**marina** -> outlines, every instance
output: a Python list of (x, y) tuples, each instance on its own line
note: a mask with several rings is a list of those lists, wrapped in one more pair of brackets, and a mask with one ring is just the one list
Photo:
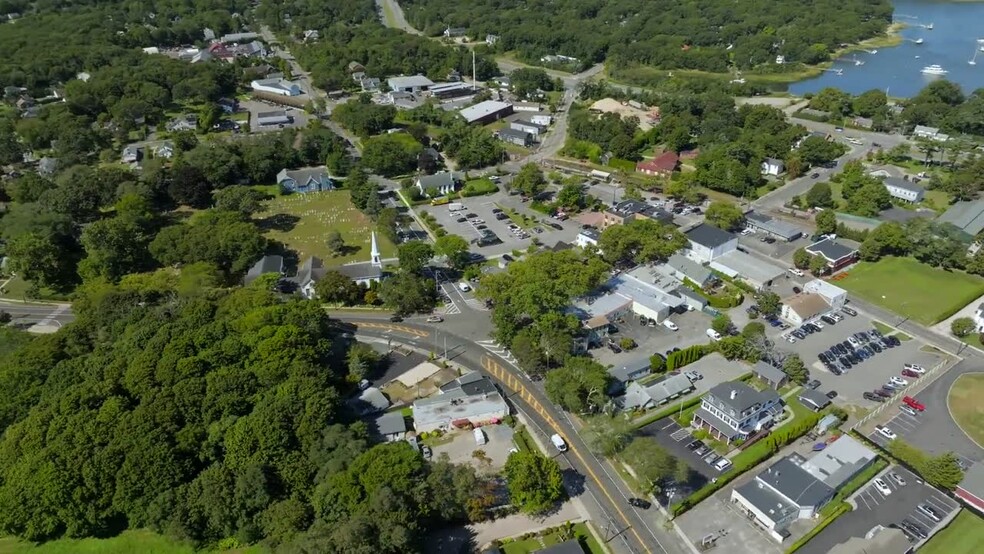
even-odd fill
[(892, 97), (911, 97), (933, 80), (944, 78), (959, 84), (966, 94), (984, 86), (984, 67), (976, 68), (979, 52), (984, 52), (984, 3), (973, 2), (915, 0), (896, 0), (894, 21), (905, 26), (900, 32), (901, 44), (891, 47), (857, 49), (836, 60), (818, 76), (790, 84), (787, 89), (794, 94), (814, 93), (826, 87), (836, 87), (854, 95), (873, 89), (888, 90)]

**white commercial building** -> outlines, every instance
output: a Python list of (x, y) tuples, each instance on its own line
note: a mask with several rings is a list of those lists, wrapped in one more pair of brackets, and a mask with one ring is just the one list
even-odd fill
[(298, 84), (281, 78), (271, 78), (265, 79), (255, 80), (251, 82), (251, 89), (257, 92), (262, 92), (284, 96), (297, 96), (302, 94), (303, 92)]
[(422, 75), (416, 75), (412, 76), (405, 76), (388, 78), (387, 83), (391, 91), (408, 92), (417, 92), (426, 91), (435, 84), (429, 79)]
[(513, 105), (507, 102), (488, 100), (473, 105), (460, 110), (460, 115), (469, 123), (486, 123), (500, 119), (512, 113), (513, 109)]
[(467, 424), (475, 426), (499, 423), (509, 412), (509, 407), (500, 392), (490, 380), (477, 372), (471, 372), (441, 387), (440, 391), (437, 395), (415, 401), (412, 408), (415, 429), (418, 433), (436, 430), (446, 430)]
[(736, 250), (738, 245), (738, 236), (705, 223), (701, 223), (685, 233), (691, 245), (687, 256), (699, 263), (708, 263), (729, 252)]
[(816, 279), (805, 284), (803, 288), (805, 292), (816, 294), (820, 296), (829, 304), (831, 309), (837, 310), (845, 305), (847, 298), (847, 291), (828, 282), (820, 279)]
[(894, 198), (913, 203), (920, 202), (923, 198), (926, 191), (923, 187), (908, 180), (894, 177), (888, 177), (884, 179), (884, 185), (889, 194)]
[(816, 318), (822, 315), (830, 310), (830, 306), (823, 297), (818, 294), (812, 293), (804, 292), (793, 296), (784, 300), (781, 312), (782, 317), (795, 325), (801, 325), (806, 322)]

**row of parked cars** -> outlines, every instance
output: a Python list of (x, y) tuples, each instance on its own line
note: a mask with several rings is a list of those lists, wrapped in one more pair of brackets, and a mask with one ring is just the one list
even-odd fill
[(731, 468), (732, 463), (728, 458), (720, 456), (714, 452), (712, 448), (699, 440), (694, 440), (687, 445), (687, 448), (692, 451), (705, 462), (713, 467), (720, 472), (724, 472)]
[[(868, 392), (863, 392), (863, 397), (868, 400), (881, 403), (890, 398), (909, 385), (909, 381), (902, 377), (893, 375), (889, 379), (881, 388)], [(902, 376), (918, 379), (927, 371), (919, 365), (906, 363), (902, 372)], [(921, 411), (925, 407), (906, 396), (903, 401), (909, 408), (917, 411)], [(904, 409), (902, 410), (911, 415), (916, 415), (913, 413)], [(921, 407), (917, 409), (916, 405)]]
[(850, 370), (855, 366), (881, 353), (885, 350), (898, 346), (902, 343), (897, 337), (884, 335), (876, 329), (855, 333), (842, 342), (833, 344), (826, 350), (818, 355), (820, 362), (833, 374), (840, 375)]

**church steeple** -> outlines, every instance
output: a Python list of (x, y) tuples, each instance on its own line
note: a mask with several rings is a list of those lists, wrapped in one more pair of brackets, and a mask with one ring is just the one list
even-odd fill
[(378, 267), (382, 267), (381, 257), (378, 248), (376, 238), (374, 231), (371, 234), (371, 265)]

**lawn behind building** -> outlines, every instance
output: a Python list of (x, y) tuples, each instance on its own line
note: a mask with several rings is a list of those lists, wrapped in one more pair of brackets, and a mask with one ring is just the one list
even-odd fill
[(945, 319), (984, 293), (984, 279), (959, 271), (947, 271), (925, 265), (911, 258), (886, 257), (876, 263), (862, 262), (848, 270), (846, 277), (835, 281), (835, 284), (864, 299), (900, 315), (927, 325), (933, 324)]
[[(266, 238), (282, 242), (297, 252), (301, 261), (312, 255), (322, 258), (326, 265), (340, 265), (352, 262), (370, 262), (370, 234), (374, 227), (373, 222), (351, 204), (349, 190), (337, 190), (328, 192), (316, 192), (278, 196), (266, 202), (265, 210), (255, 216)], [(340, 231), (347, 249), (342, 256), (332, 257), (327, 245), (327, 237), (332, 230)], [(376, 236), (382, 258), (395, 257), (396, 247), (378, 231)]]
[(935, 535), (932, 539), (919, 549), (919, 554), (973, 554), (980, 553), (984, 544), (984, 520), (967, 509), (963, 509), (957, 516), (946, 528)]
[[(967, 373), (959, 377), (953, 384), (949, 392), (948, 405), (952, 415), (958, 426), (978, 444), (984, 444), (984, 406), (981, 402), (981, 398), (984, 398), (984, 373)], [(981, 545), (984, 552), (984, 540)]]

